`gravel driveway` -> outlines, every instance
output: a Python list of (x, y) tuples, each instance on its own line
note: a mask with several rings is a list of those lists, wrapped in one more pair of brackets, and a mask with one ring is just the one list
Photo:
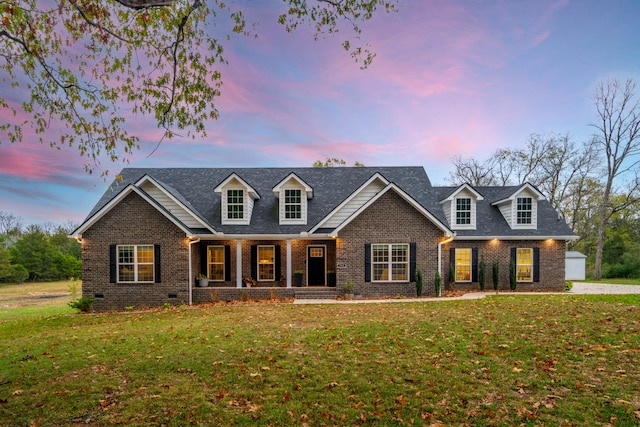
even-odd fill
[(582, 294), (640, 294), (640, 285), (621, 285), (597, 283), (590, 283), (574, 282), (572, 290), (567, 293)]

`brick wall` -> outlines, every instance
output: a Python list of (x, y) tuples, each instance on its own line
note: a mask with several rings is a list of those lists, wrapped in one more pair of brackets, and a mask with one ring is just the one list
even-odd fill
[(365, 283), (364, 278), (364, 248), (366, 243), (416, 243), (416, 267), (423, 271), (423, 295), (435, 295), (434, 279), (437, 268), (437, 244), (444, 234), (441, 230), (393, 191), (389, 191), (340, 231), (337, 241), (337, 264), (344, 264), (346, 268), (338, 268), (337, 273), (337, 288), (341, 293), (345, 284), (351, 279), (355, 284), (355, 291), (365, 297), (390, 296), (416, 296), (415, 283), (371, 282)]
[[(164, 216), (135, 193), (131, 193), (115, 206), (96, 223), (82, 234), (82, 253), (83, 263), (82, 290), (83, 296), (96, 298), (95, 309), (100, 310), (122, 309), (129, 306), (140, 307), (158, 306), (165, 303), (176, 304), (188, 303), (188, 246), (185, 234)], [(109, 249), (111, 244), (122, 245), (148, 245), (159, 244), (162, 264), (160, 283), (143, 283), (137, 284), (109, 283), (110, 272)]]
[[(516, 289), (525, 291), (538, 290), (545, 290), (560, 291), (564, 290), (566, 241), (557, 240), (501, 240), (479, 241), (466, 241), (456, 240), (444, 246), (443, 251), (443, 283), (448, 280), (449, 274), (450, 248), (478, 248), (478, 260), (484, 259), (486, 267), (485, 291), (493, 289), (493, 281), (492, 266), (495, 260), (499, 262), (499, 290), (510, 290), (509, 273), (511, 254), (511, 248), (540, 248), (540, 262), (539, 266), (540, 276), (539, 282), (518, 282)], [(464, 289), (479, 290), (479, 283), (454, 283), (454, 289)]]

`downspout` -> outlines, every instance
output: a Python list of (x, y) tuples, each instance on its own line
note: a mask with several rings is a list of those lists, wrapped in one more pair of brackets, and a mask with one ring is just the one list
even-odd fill
[(192, 249), (191, 251), (192, 244), (200, 242), (200, 238), (189, 237), (188, 250), (188, 276), (189, 274), (188, 281), (188, 305), (192, 305), (193, 284), (192, 281), (193, 274), (192, 273)]
[[(455, 234), (448, 237), (444, 240), (438, 243), (438, 273), (442, 278), (442, 246), (454, 240), (455, 236)], [(442, 286), (440, 288), (440, 294), (441, 294)], [(442, 295), (437, 295), (437, 296), (441, 296)]]

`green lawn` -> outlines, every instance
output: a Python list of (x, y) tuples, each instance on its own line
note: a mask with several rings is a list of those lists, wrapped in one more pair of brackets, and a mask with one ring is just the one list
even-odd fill
[(92, 423), (99, 425), (411, 425), (603, 425), (628, 426), (640, 424), (640, 296), (503, 295), (470, 301), (344, 305), (239, 304), (102, 314), (70, 314), (47, 307), (0, 314), (0, 425), (62, 425)]

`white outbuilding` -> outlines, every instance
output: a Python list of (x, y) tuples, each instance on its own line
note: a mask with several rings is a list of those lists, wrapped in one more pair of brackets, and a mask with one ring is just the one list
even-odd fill
[(567, 251), (565, 255), (565, 280), (585, 280), (586, 259), (586, 255), (576, 251)]

